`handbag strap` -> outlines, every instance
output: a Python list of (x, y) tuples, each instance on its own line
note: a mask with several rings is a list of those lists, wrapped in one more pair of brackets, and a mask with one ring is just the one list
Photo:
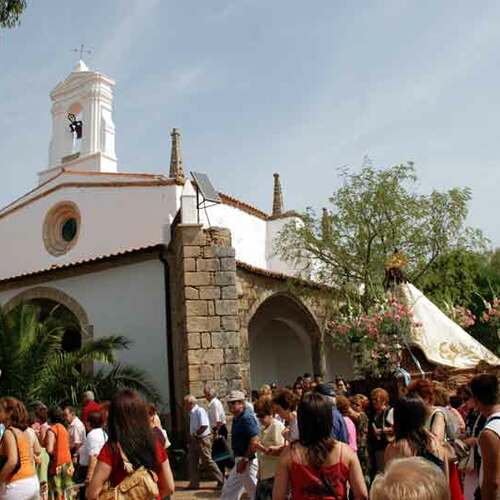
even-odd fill
[(126, 471), (128, 475), (133, 474), (134, 470), (133, 464), (130, 462), (127, 456), (118, 442), (117, 445), (120, 455), (124, 464), (125, 471)]

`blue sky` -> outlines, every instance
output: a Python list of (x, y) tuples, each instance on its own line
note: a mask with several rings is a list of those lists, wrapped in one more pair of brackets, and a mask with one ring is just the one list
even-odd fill
[(281, 172), (287, 208), (321, 207), (339, 183), (336, 169), (346, 164), (358, 169), (367, 154), (376, 166), (390, 166), (410, 159), (416, 163), (422, 192), (468, 185), (473, 191), (469, 224), (482, 228), (497, 247), (500, 243), (499, 191), (500, 97), (500, 3), (456, 1), (368, 1), (358, 2), (323, 0), (304, 2), (285, 0), (133, 0), (31, 1), (18, 29), (0, 32), (0, 206), (36, 185), (36, 172), (46, 167), (50, 127), (49, 91), (70, 72), (77, 59), (70, 50), (83, 42), (95, 51), (86, 61), (90, 67), (116, 78), (115, 119), (117, 130), (117, 153), (121, 171), (168, 173), (170, 130), (173, 126), (182, 129), (185, 168), (208, 173), (217, 188), (269, 211), (271, 207), (272, 172)]

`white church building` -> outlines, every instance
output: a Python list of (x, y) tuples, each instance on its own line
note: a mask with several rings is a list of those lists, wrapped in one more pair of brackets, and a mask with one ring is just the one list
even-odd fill
[[(69, 331), (66, 343), (70, 350), (89, 337), (97, 338), (113, 334), (122, 335), (134, 342), (130, 349), (120, 353), (120, 360), (146, 371), (161, 393), (164, 412), (182, 417), (182, 398), (188, 391), (201, 398), (206, 382), (215, 386), (222, 397), (230, 388), (254, 389), (267, 382), (290, 384), (303, 372), (320, 373), (327, 379), (353, 375), (349, 355), (332, 350), (325, 339), (324, 301), (333, 299), (321, 285), (307, 282), (308, 299), (300, 298), (288, 284), (295, 271), (275, 254), (275, 240), (284, 225), (298, 216), (293, 212), (285, 212), (279, 176), (274, 173), (273, 208), (270, 214), (223, 193), (211, 194), (218, 201), (200, 211), (200, 202), (204, 199), (201, 182), (192, 184), (183, 165), (179, 130), (173, 129), (170, 168), (164, 175), (145, 173), (120, 173), (115, 150), (115, 127), (113, 121), (113, 79), (89, 69), (81, 60), (70, 74), (51, 91), (52, 134), (47, 168), (38, 173), (38, 183), (33, 189), (0, 210), (0, 305), (5, 313), (23, 301), (62, 306), (73, 314), (82, 331)], [(443, 338), (445, 345), (434, 356), (438, 363), (454, 365), (449, 347), (462, 352), (462, 345), (471, 344), (465, 331), (465, 335), (457, 345)], [(476, 345), (463, 365), (472, 366), (487, 355)], [(416, 342), (425, 351), (437, 345), (434, 336)], [(428, 329), (440, 336), (442, 330)]]
[[(81, 60), (70, 74), (51, 91), (52, 134), (47, 168), (38, 173), (38, 183), (33, 189), (0, 210), (0, 304), (6, 313), (22, 301), (59, 303), (73, 313), (80, 324), (83, 338), (68, 339), (68, 345), (78, 345), (88, 336), (123, 335), (134, 342), (130, 349), (120, 354), (122, 360), (146, 371), (159, 389), (167, 412), (180, 403), (187, 390), (201, 396), (203, 384), (211, 381), (222, 393), (233, 387), (254, 388), (265, 382), (292, 383), (298, 373), (323, 371), (326, 363), (320, 348), (322, 333), (321, 317), (288, 290), (287, 278), (294, 271), (274, 253), (274, 241), (284, 224), (297, 215), (284, 211), (279, 175), (274, 174), (273, 213), (269, 214), (221, 192), (218, 203), (199, 211), (199, 197), (183, 166), (179, 131), (173, 128), (170, 170), (163, 175), (144, 173), (120, 173), (115, 148), (115, 127), (113, 121), (113, 90), (116, 83), (109, 77), (89, 69)], [(343, 359), (330, 373), (349, 375), (349, 359)]]

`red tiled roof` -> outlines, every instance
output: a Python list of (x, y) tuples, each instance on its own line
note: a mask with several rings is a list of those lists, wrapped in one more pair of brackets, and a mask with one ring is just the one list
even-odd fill
[(219, 193), (223, 203), (240, 209), (241, 210), (251, 214), (263, 220), (269, 220), (270, 216), (263, 211), (247, 203), (237, 199), (224, 193)]
[(152, 252), (156, 250), (159, 251), (165, 249), (165, 245), (159, 244), (157, 245), (152, 245), (127, 249), (115, 253), (111, 253), (83, 259), (62, 264), (54, 264), (49, 267), (39, 270), (26, 272), (0, 279), (0, 284), (4, 284), (13, 281), (21, 280), (25, 278), (37, 276), (56, 271), (58, 271), (94, 263), (117, 259), (122, 257), (134, 254)]
[(322, 289), (332, 289), (326, 285), (310, 280), (303, 278), (297, 277), (287, 274), (279, 272), (263, 269), (238, 260), (237, 263), (237, 267), (251, 273), (263, 276), (281, 281), (291, 281), (301, 283), (313, 288)]

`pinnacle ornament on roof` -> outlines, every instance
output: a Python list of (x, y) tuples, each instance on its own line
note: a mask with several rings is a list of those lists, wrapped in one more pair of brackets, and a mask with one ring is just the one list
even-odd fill
[(278, 173), (274, 173), (274, 187), (273, 200), (273, 204), (272, 217), (278, 217), (282, 215), (284, 210), (283, 195), (281, 186), (280, 177)]
[(327, 208), (323, 207), (322, 211), (321, 226), (321, 230), (322, 236), (324, 240), (330, 238), (332, 235), (332, 222), (330, 214)]
[(183, 164), (181, 149), (181, 137), (179, 129), (173, 127), (171, 134), (172, 141), (171, 150), (170, 168), (169, 177), (175, 179), (180, 182), (183, 182), (185, 178)]

